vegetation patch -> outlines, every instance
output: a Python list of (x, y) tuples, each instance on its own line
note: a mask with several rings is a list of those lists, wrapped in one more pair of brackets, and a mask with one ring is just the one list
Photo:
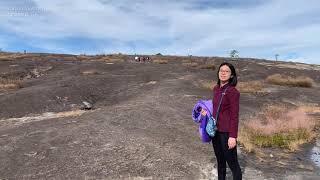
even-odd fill
[(161, 60), (157, 59), (159, 60), (155, 59), (157, 60), (153, 60), (153, 63), (162, 64), (168, 64), (168, 60)]
[(314, 83), (313, 79), (304, 76), (294, 77), (287, 76), (278, 74), (274, 74), (267, 77), (266, 80), (268, 83), (277, 85), (286, 86), (303, 87), (312, 87)]
[(320, 113), (320, 107), (318, 103), (300, 103), (299, 105), (300, 109), (301, 109), (307, 113), (310, 114)]
[(213, 64), (206, 64), (198, 66), (200, 69), (206, 69), (215, 70), (216, 68), (217, 67)]
[(269, 105), (262, 109), (261, 113), (242, 124), (241, 127), (238, 138), (240, 143), (244, 146), (246, 150), (250, 152), (255, 152), (256, 148), (269, 147), (274, 147), (283, 148), (292, 151), (298, 150), (299, 145), (312, 141), (315, 137), (315, 133), (314, 131), (315, 125), (315, 121), (306, 114), (303, 109), (297, 108), (289, 108), (283, 105)]
[(183, 58), (182, 63), (191, 63), (193, 61), (190, 59), (184, 59)]
[(6, 90), (7, 89), (17, 89), (22, 88), (22, 84), (21, 80), (17, 79), (10, 79), (4, 78), (0, 78), (0, 90), (2, 89)]
[(202, 88), (206, 89), (213, 90), (213, 88), (216, 84), (216, 82), (215, 81), (211, 81), (199, 80), (200, 81), (196, 82), (196, 85), (201, 87)]
[(198, 65), (198, 63), (194, 62), (191, 62), (187, 63), (182, 63), (183, 66), (190, 67), (197, 67)]
[(262, 92), (264, 87), (264, 83), (260, 81), (251, 81), (247, 82), (239, 82), (237, 86), (237, 89), (242, 93), (257, 93)]

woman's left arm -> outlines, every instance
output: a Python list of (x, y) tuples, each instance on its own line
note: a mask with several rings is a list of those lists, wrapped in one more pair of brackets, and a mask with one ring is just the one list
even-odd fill
[(236, 138), (237, 138), (238, 131), (239, 117), (239, 104), (240, 94), (238, 90), (234, 88), (233, 87), (228, 95), (229, 100), (230, 104), (230, 128), (229, 137)]

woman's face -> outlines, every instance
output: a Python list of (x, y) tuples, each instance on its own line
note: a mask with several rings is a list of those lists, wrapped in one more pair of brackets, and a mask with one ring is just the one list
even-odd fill
[(220, 81), (225, 82), (229, 81), (229, 80), (231, 77), (231, 69), (226, 65), (224, 65), (220, 67), (219, 72), (219, 77)]

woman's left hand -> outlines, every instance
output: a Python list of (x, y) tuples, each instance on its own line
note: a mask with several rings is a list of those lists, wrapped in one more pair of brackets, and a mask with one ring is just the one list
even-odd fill
[(236, 143), (236, 138), (230, 137), (229, 137), (228, 141), (228, 145), (229, 149), (231, 149), (235, 147), (237, 142)]
[(201, 111), (202, 116), (206, 116), (207, 115), (207, 111), (203, 109)]

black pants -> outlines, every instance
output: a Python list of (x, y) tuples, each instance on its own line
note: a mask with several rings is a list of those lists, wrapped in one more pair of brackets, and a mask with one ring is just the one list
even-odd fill
[(232, 149), (228, 149), (228, 143), (229, 133), (225, 132), (217, 132), (212, 141), (213, 146), (218, 166), (217, 165), (218, 173), (218, 179), (221, 180), (225, 180), (226, 178), (226, 162), (230, 168), (232, 172), (233, 178), (233, 180), (241, 180), (242, 178), (242, 174), (240, 166), (238, 161), (237, 154), (237, 146)]

